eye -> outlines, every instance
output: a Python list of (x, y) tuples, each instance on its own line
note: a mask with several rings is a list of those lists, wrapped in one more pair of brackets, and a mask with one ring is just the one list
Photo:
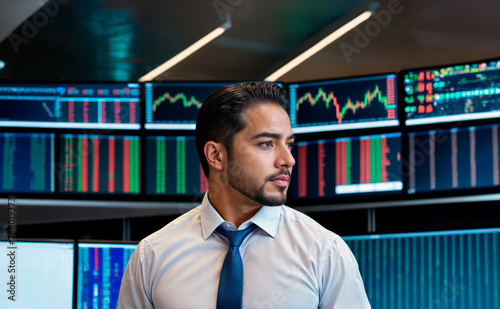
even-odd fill
[(295, 146), (296, 145), (295, 142), (289, 142), (291, 143), (287, 143), (287, 146), (291, 151)]
[(272, 142), (270, 141), (265, 141), (267, 142), (263, 142), (259, 145), (261, 145), (266, 148), (268, 148), (272, 146)]

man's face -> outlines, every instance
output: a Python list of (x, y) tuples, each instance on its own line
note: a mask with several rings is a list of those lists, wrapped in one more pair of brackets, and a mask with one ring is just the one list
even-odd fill
[(234, 189), (232, 193), (237, 200), (242, 198), (246, 200), (250, 199), (253, 204), (273, 206), (285, 204), (286, 194), (289, 185), (292, 169), (295, 161), (291, 153), (294, 137), (289, 118), (286, 112), (279, 105), (268, 103), (270, 104), (261, 104), (254, 108), (247, 109), (242, 116), (247, 122), (247, 127), (235, 135), (233, 141), (231, 154), (228, 158), (227, 171), (227, 183)]

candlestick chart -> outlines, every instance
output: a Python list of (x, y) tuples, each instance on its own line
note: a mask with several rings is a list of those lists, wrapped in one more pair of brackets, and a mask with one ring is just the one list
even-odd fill
[(194, 129), (198, 112), (203, 103), (208, 96), (217, 89), (229, 84), (227, 83), (158, 83), (145, 83), (145, 90), (146, 112), (146, 129)]
[(291, 116), (292, 125), (297, 128), (307, 128), (320, 127), (328, 129), (340, 129), (350, 125), (361, 127), (392, 126), (398, 124), (396, 102), (396, 79), (395, 75), (330, 81), (290, 85)]

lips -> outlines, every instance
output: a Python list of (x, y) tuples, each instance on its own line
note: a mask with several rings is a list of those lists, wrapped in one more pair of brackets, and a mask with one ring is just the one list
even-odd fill
[(289, 181), (290, 177), (291, 176), (285, 175), (282, 175), (275, 177), (269, 180), (273, 183), (278, 186), (284, 187), (288, 186)]

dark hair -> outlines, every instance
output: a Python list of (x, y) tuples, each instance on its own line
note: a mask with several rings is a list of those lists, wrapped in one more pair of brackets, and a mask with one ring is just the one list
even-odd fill
[(204, 172), (208, 179), (209, 173), (208, 163), (204, 153), (204, 146), (209, 140), (223, 144), (230, 154), (234, 135), (244, 129), (247, 124), (246, 120), (241, 117), (242, 113), (247, 109), (263, 103), (269, 103), (279, 105), (288, 113), (289, 103), (286, 91), (277, 85), (267, 82), (247, 82), (245, 83), (236, 84), (226, 86), (217, 90), (207, 98), (198, 112), (196, 128), (196, 145), (200, 161)]

